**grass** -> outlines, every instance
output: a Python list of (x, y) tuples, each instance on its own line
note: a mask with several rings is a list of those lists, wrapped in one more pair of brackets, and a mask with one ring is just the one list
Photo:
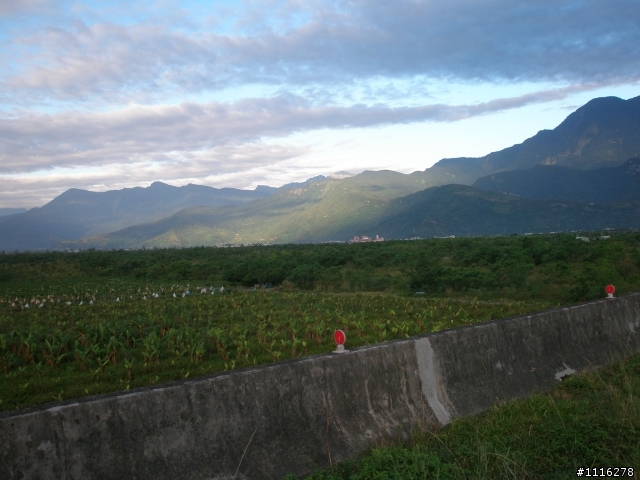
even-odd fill
[(306, 480), (397, 480), (423, 478), (456, 479), (554, 479), (576, 478), (577, 468), (602, 468), (615, 467), (630, 467), (634, 469), (631, 476), (626, 470), (624, 478), (637, 478), (640, 465), (640, 353), (604, 369), (568, 378), (552, 392), (502, 404), (476, 417), (456, 420), (440, 431), (417, 430), (409, 442), (379, 445), (362, 458), (341, 464), (330, 470), (312, 474)]

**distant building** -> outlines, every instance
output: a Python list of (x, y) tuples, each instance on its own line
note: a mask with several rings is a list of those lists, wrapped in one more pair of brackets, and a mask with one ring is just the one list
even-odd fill
[(377, 234), (375, 239), (371, 239), (373, 238), (366, 236), (358, 237), (360, 236), (354, 236), (354, 238), (350, 240), (349, 239), (349, 243), (358, 243), (379, 242), (383, 242), (385, 238), (378, 236)]

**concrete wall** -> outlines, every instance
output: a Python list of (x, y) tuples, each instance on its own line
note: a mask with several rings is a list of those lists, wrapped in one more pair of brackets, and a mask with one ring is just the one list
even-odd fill
[(477, 414), (495, 403), (550, 389), (568, 374), (602, 366), (640, 350), (640, 293), (612, 299), (356, 349), (342, 355), (327, 354), (117, 394), (99, 396), (0, 415), (0, 479), (223, 479), (238, 478), (263, 479), (282, 478), (288, 473), (302, 475), (355, 456), (385, 436), (406, 436), (415, 425), (445, 425), (454, 418)]

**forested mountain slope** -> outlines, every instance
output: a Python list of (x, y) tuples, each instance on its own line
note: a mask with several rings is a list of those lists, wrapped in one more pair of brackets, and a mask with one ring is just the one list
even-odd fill
[(628, 100), (612, 97), (595, 98), (569, 115), (559, 126), (552, 130), (543, 130), (521, 143), (479, 158), (459, 158), (443, 159), (430, 169), (446, 171), (457, 179), (455, 183), (472, 184), (477, 178), (501, 171), (527, 169), (537, 165), (555, 165), (581, 169), (591, 169), (620, 165), (630, 158), (640, 156), (640, 96)]
[(485, 190), (510, 194), (532, 199), (551, 199), (583, 202), (608, 203), (617, 202), (640, 201), (640, 158), (631, 158), (621, 166), (604, 168), (593, 170), (579, 170), (567, 167), (544, 165), (538, 165), (530, 169), (501, 172), (478, 179), (473, 186)]

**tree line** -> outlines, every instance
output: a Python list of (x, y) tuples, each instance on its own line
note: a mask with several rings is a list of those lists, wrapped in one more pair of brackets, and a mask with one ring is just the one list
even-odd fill
[(298, 244), (218, 248), (200, 247), (181, 249), (99, 251), (19, 253), (0, 255), (0, 283), (91, 277), (130, 278), (169, 281), (205, 281), (247, 287), (271, 285), (290, 290), (343, 291), (387, 291), (406, 294), (445, 295), (503, 296), (576, 301), (600, 297), (605, 284), (614, 283), (619, 291), (639, 290), (640, 286), (640, 234), (631, 233), (597, 241), (595, 233), (590, 242), (577, 240), (575, 235), (563, 234), (502, 237), (453, 238), (354, 244)]

